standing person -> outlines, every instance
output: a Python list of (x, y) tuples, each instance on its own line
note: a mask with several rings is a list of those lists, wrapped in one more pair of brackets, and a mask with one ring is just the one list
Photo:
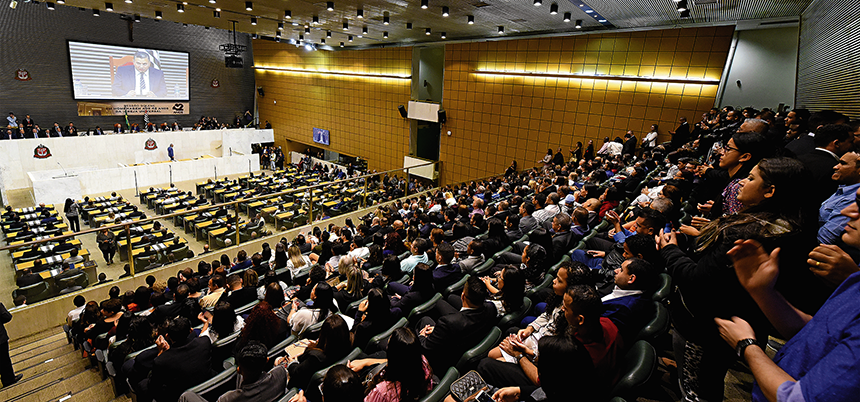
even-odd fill
[(552, 168), (551, 162), (552, 164), (553, 153), (551, 149), (552, 148), (550, 148), (541, 160), (537, 161), (539, 163), (543, 163), (544, 169), (547, 170)]
[(98, 234), (96, 240), (99, 248), (102, 252), (107, 265), (111, 265), (113, 263), (112, 259), (116, 251), (115, 235), (105, 227)]
[(575, 150), (574, 148), (570, 149), (571, 158), (570, 159), (571, 162), (578, 163), (581, 158), (582, 160), (583, 154), (583, 146), (582, 142), (577, 142)]
[(12, 315), (1, 302), (0, 304), (0, 377), (3, 387), (8, 387), (20, 381), (23, 376), (23, 374), (16, 375), (14, 371), (9, 353), (9, 338), (4, 325), (12, 320)]
[(74, 202), (71, 198), (67, 198), (65, 203), (64, 212), (69, 222), (70, 227), (72, 231), (76, 232), (80, 231), (80, 225), (79, 218), (80, 208), (78, 204)]
[(170, 161), (175, 161), (174, 157), (174, 153), (173, 144), (171, 143), (168, 148), (168, 154)]
[(651, 127), (651, 131), (643, 138), (642, 142), (642, 146), (643, 150), (647, 151), (652, 149), (652, 148), (656, 147), (656, 143), (658, 135), (658, 125), (654, 123)]
[(588, 140), (588, 145), (583, 155), (583, 159), (587, 161), (589, 161), (593, 159), (595, 155), (593, 140)]

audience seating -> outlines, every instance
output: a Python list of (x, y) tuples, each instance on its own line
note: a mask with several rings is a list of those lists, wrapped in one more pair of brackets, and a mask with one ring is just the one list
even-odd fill
[(630, 397), (633, 401), (638, 390), (646, 384), (651, 379), (655, 372), (657, 364), (657, 358), (656, 351), (652, 345), (645, 341), (641, 340), (634, 343), (623, 359), (621, 365), (621, 372), (620, 379), (613, 388), (611, 392), (611, 396)]

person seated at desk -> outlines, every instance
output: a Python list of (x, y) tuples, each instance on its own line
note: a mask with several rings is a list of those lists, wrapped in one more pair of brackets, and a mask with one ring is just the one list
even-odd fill
[(13, 216), (18, 215), (13, 211), (12, 207), (7, 205), (5, 208), (5, 212), (1, 215), (0, 216), (1, 217), (4, 219), (9, 218)]
[(135, 256), (140, 259), (141, 259), (152, 256), (156, 256), (157, 252), (156, 251), (152, 249), (151, 245), (147, 244), (143, 246), (143, 251)]
[(251, 260), (247, 258), (247, 252), (244, 250), (240, 250), (237, 254), (236, 263), (231, 269), (231, 271), (236, 271), (243, 270), (249, 268), (252, 264)]
[(27, 237), (31, 237), (34, 236), (34, 232), (32, 231), (30, 226), (26, 224), (24, 224), (22, 230), (18, 232), (17, 237), (19, 239)]
[(163, 265), (159, 263), (158, 264), (158, 259), (157, 255), (154, 254), (150, 256), (149, 255), (148, 264), (144, 269), (144, 271), (145, 271), (160, 267)]
[(26, 223), (22, 222), (20, 216), (17, 216), (19, 215), (13, 213), (11, 217), (12, 221), (8, 223), (9, 229), (11, 231), (15, 231), (15, 229), (19, 229), (25, 227)]
[(79, 256), (78, 253), (78, 249), (74, 248), (70, 251), (71, 256), (63, 260), (63, 264), (65, 265), (70, 264), (76, 264), (83, 261), (83, 257)]
[(35, 260), (33, 265), (32, 272), (37, 273), (50, 269), (50, 266), (48, 266), (44, 265), (41, 259), (37, 259), (39, 260)]
[(159, 241), (163, 243), (165, 243), (170, 240), (174, 238), (174, 234), (171, 232), (169, 232), (167, 228), (162, 228), (160, 232), (161, 234)]
[(159, 221), (155, 221), (153, 224), (152, 231), (155, 232), (160, 231), (162, 227), (161, 223)]
[(66, 242), (66, 239), (59, 239), (57, 244), (52, 250), (52, 254), (60, 255), (70, 251), (77, 248), (75, 245), (70, 244)]
[(44, 211), (40, 216), (40, 225), (46, 225), (50, 223), (56, 222), (59, 220), (54, 216), (50, 215), (50, 213), (46, 211)]
[(36, 284), (37, 283), (42, 282), (43, 278), (40, 275), (36, 274), (30, 269), (25, 269), (20, 277), (16, 281), (16, 285), (20, 288)]
[(223, 206), (222, 207), (221, 206), (217, 212), (216, 211), (215, 217), (222, 217), (228, 215), (229, 211)]
[[(176, 251), (185, 246), (185, 245), (180, 243), (181, 238), (177, 237), (174, 237), (171, 233), (171, 237), (173, 237), (173, 240), (172, 244), (168, 246), (165, 250), (166, 253), (171, 253)], [(164, 239), (164, 236), (161, 238)]]
[(146, 214), (140, 211), (139, 210), (137, 206), (132, 206), (132, 211), (128, 214), (128, 218), (132, 219), (135, 218), (139, 217), (142, 219), (146, 219)]
[(62, 272), (54, 276), (55, 281), (59, 281), (61, 279), (72, 277), (81, 273), (82, 273), (81, 268), (76, 268), (72, 269), (72, 264), (67, 264), (63, 263), (62, 266)]
[(38, 244), (34, 244), (31, 248), (23, 253), (21, 259), (25, 258), (40, 257), (44, 254), (43, 253), (40, 249), (40, 245)]

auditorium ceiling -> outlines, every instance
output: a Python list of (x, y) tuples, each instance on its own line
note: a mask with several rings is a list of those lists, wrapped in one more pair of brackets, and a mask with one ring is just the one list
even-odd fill
[[(491, 38), (554, 34), (570, 32), (608, 31), (621, 29), (664, 28), (723, 24), (747, 20), (778, 22), (782, 19), (796, 19), (812, 0), (643, 0), (401, 0), (333, 1), (333, 11), (328, 11), (328, 1), (278, 0), (254, 0), (247, 11), (248, 2), (241, 0), (191, 0), (186, 2), (159, 0), (112, 0), (113, 12), (131, 16), (154, 19), (158, 11), (163, 20), (230, 30), (236, 20), (236, 30), (269, 38), (275, 38), (280, 22), (282, 41), (299, 40), (320, 44), (324, 38), (327, 45), (338, 46), (341, 41), (348, 46), (366, 47)], [(97, 0), (68, 0), (63, 6), (97, 9), (106, 14), (106, 2)], [(688, 12), (683, 14), (677, 9), (686, 5)], [(363, 12), (363, 18), (358, 18), (359, 10)], [(427, 8), (422, 8), (422, 1), (426, 2)], [(446, 8), (449, 16), (442, 16)], [(288, 11), (291, 18), (284, 18)], [(580, 29), (575, 25), (581, 20)]]

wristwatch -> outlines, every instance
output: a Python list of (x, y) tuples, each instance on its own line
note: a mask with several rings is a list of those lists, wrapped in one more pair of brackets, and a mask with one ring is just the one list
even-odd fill
[(756, 343), (756, 339), (752, 338), (748, 338), (738, 341), (738, 342), (736, 346), (736, 350), (738, 357), (742, 359), (744, 355), (744, 352), (747, 347), (751, 345), (755, 345)]
[(519, 362), (524, 356), (524, 354), (522, 353), (517, 354), (519, 355), (514, 356), (517, 362)]

